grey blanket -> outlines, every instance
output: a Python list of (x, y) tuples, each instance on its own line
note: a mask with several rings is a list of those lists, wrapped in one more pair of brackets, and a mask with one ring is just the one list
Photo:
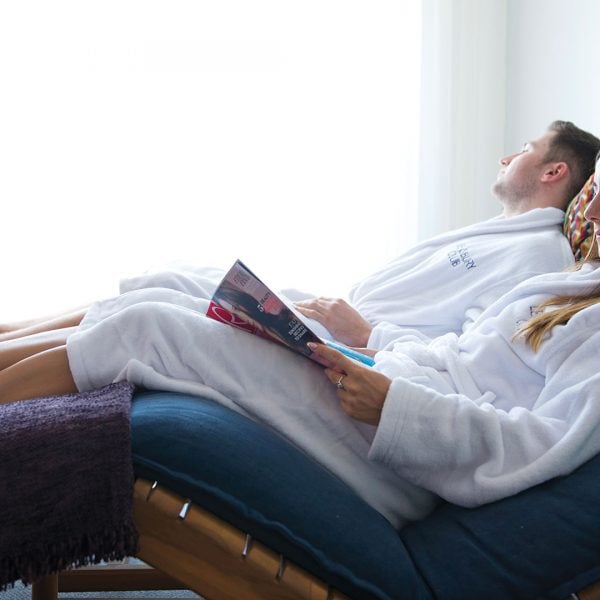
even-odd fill
[(19, 579), (27, 583), (58, 570), (108, 560), (117, 560), (135, 553), (137, 538), (132, 517), (133, 474), (130, 443), (130, 403), (133, 389), (128, 383), (110, 385), (97, 391), (0, 405), (0, 590)]

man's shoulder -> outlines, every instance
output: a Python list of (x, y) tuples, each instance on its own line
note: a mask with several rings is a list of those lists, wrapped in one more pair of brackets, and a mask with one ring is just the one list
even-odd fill
[(473, 227), (462, 231), (461, 238), (466, 240), (470, 239), (484, 245), (521, 245), (530, 243), (541, 244), (550, 246), (568, 244), (568, 241), (562, 230), (562, 223), (552, 222), (541, 225), (529, 225), (521, 223), (515, 226), (508, 218), (493, 224), (488, 222), (480, 227)]
[(553, 207), (546, 207), (542, 208), (534, 208), (520, 213), (507, 216), (501, 214), (481, 222), (499, 226), (508, 226), (517, 228), (540, 227), (549, 227), (562, 225), (565, 217), (565, 212), (559, 208)]
[(520, 230), (499, 235), (495, 237), (496, 244), (514, 248), (522, 252), (529, 250), (532, 252), (532, 258), (539, 257), (540, 252), (547, 252), (553, 255), (562, 255), (572, 257), (573, 254), (568, 240), (560, 227), (550, 227), (548, 228), (540, 228), (529, 230)]
[(504, 234), (509, 235), (534, 233), (532, 232), (546, 233), (561, 232), (565, 214), (562, 210), (555, 208), (538, 208), (519, 214), (510, 216), (498, 215), (455, 230), (453, 234), (471, 236), (491, 234)]
[(534, 273), (543, 273), (551, 271), (561, 271), (572, 266), (576, 262), (569, 242), (561, 230), (551, 231), (543, 231), (539, 230), (532, 232), (528, 235), (515, 236), (512, 242), (507, 239), (507, 244), (511, 249), (511, 254), (514, 258), (518, 257), (518, 263), (523, 268), (532, 268)]
[(499, 272), (516, 273), (523, 271), (533, 275), (549, 271), (560, 271), (574, 264), (574, 257), (569, 243), (559, 227), (554, 227), (550, 229), (519, 230), (511, 232), (498, 232), (494, 235), (485, 235), (466, 237), (460, 242), (460, 246), (466, 248), (474, 259), (482, 266), (487, 265), (483, 270), (498, 274)]

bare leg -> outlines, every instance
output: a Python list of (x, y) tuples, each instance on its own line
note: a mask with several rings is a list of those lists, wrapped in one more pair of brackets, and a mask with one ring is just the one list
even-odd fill
[(0, 341), (0, 371), (7, 368), (28, 357), (41, 352), (45, 350), (59, 346), (65, 346), (67, 337), (77, 328), (73, 327), (70, 328), (60, 329), (31, 335), (6, 341)]
[(61, 315), (46, 319), (40, 319), (7, 325), (0, 325), (0, 342), (10, 340), (16, 339), (43, 332), (77, 326), (86, 314), (88, 307), (84, 307)]
[(6, 403), (34, 398), (42, 396), (57, 395), (78, 392), (70, 370), (67, 357), (66, 346), (58, 346), (28, 357), (5, 369), (0, 372), (0, 403)]

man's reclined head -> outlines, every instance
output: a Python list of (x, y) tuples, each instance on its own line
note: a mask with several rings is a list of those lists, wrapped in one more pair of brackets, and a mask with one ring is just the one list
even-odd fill
[(535, 140), (525, 143), (521, 151), (504, 157), (500, 159), (501, 169), (492, 188), (493, 193), (503, 205), (503, 215), (512, 216), (537, 208), (554, 207), (564, 210), (570, 201), (579, 191), (594, 170), (596, 155), (600, 149), (600, 140), (591, 134), (576, 127), (573, 123), (566, 121), (553, 121), (545, 134)]

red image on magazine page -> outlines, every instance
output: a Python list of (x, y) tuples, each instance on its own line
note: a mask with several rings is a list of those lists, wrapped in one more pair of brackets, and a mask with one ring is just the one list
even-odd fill
[(231, 307), (227, 309), (217, 304), (213, 301), (211, 301), (207, 315), (216, 320), (233, 326), (241, 329), (250, 333), (257, 333), (255, 326), (240, 318), (231, 311)]
[(207, 313), (208, 317), (277, 342), (322, 364), (324, 363), (306, 347), (308, 342), (323, 343), (321, 339), (304, 324), (299, 316), (246, 267), (239, 259), (228, 272), (214, 294)]

